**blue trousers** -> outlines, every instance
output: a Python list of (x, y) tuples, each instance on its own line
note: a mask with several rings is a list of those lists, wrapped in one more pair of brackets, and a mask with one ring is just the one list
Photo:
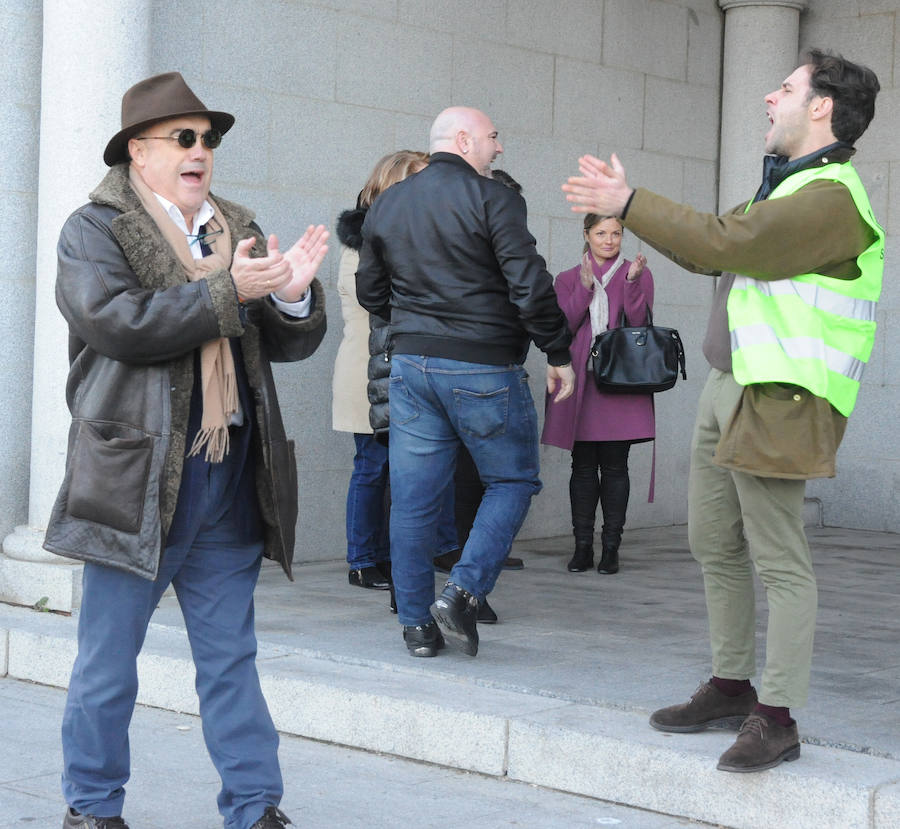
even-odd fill
[(389, 541), (388, 448), (376, 440), (373, 434), (354, 433), (356, 452), (348, 490), (346, 506), (347, 561), (352, 569), (374, 566), (376, 562), (388, 561), (390, 557)]
[[(348, 492), (346, 510), (347, 561), (351, 569), (373, 566), (377, 562), (390, 561), (389, 523), (390, 501), (388, 448), (380, 443), (370, 434), (354, 433), (356, 452)], [(435, 556), (459, 549), (454, 510), (454, 491), (448, 490), (442, 510), (442, 518), (438, 527)]]
[(392, 567), (400, 624), (421, 625), (431, 621), (429, 608), (434, 600), (434, 570), (432, 560), (449, 492), (452, 488), (458, 446), (464, 443), (474, 460), (485, 491), (459, 562), (454, 566), (449, 579), (481, 600), (492, 590), (515, 537), (525, 518), (533, 495), (540, 491), (537, 419), (526, 372), (521, 366), (496, 366), (396, 353), (392, 361), (390, 385), (390, 475), (392, 494), (391, 527)]
[(62, 730), (64, 765), (61, 788), (68, 804), (80, 812), (105, 817), (121, 815), (130, 769), (128, 729), (138, 688), (137, 660), (153, 610), (171, 582), (183, 613), (196, 671), (195, 681), (206, 746), (223, 783), (217, 803), (227, 829), (247, 829), (260, 818), (266, 806), (279, 804), (283, 789), (277, 756), (278, 738), (262, 694), (255, 665), (256, 649), (253, 596), (261, 562), (262, 542), (239, 540), (246, 536), (247, 517), (235, 515), (257, 506), (234, 501), (238, 478), (244, 480), (242, 471), (227, 460), (220, 464), (207, 464), (200, 458), (188, 458), (178, 505), (157, 578), (154, 582), (117, 569), (86, 563), (83, 573), (83, 597), (78, 626), (78, 655), (72, 672)]

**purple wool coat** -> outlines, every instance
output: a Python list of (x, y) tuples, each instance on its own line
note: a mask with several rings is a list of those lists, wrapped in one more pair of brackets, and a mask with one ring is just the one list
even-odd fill
[[(655, 435), (653, 394), (609, 394), (598, 391), (587, 365), (592, 339), (589, 307), (594, 292), (581, 285), (579, 265), (557, 275), (554, 285), (559, 305), (566, 317), (574, 338), (570, 347), (576, 379), (575, 391), (569, 398), (559, 403), (554, 403), (548, 394), (545, 401), (545, 419), (540, 443), (571, 450), (575, 441), (639, 441), (653, 439)], [(631, 261), (624, 260), (606, 287), (609, 304), (609, 327), (616, 327), (623, 307), (628, 325), (641, 325), (647, 322), (647, 306), (652, 310), (654, 289), (652, 274), (647, 266), (633, 283), (625, 279)], [(599, 277), (603, 270), (591, 256), (595, 274)]]

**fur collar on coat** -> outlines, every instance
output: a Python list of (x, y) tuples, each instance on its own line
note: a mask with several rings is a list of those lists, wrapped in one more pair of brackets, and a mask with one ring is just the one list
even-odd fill
[(368, 208), (354, 208), (356, 209), (346, 210), (339, 215), (336, 228), (339, 241), (345, 246), (354, 250), (359, 251), (362, 244), (362, 237), (361, 230)]

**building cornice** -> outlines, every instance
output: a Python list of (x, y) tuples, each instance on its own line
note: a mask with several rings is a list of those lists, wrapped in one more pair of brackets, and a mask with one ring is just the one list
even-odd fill
[(807, 10), (809, 5), (809, 0), (718, 0), (718, 4), (721, 9), (726, 12), (737, 7), (756, 7), (777, 6), (790, 8), (802, 12)]

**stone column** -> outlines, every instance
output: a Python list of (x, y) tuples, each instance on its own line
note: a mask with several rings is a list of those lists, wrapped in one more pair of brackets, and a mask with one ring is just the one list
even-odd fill
[(763, 140), (768, 127), (763, 99), (767, 93), (779, 87), (781, 83), (799, 64), (799, 14), (808, 8), (808, 0), (718, 0), (718, 4), (725, 13), (721, 120), (719, 207), (722, 212), (751, 197), (758, 187), (762, 170)]
[(67, 367), (67, 328), (55, 305), (56, 245), (59, 231), (67, 216), (84, 201), (106, 172), (101, 156), (108, 139), (119, 129), (121, 96), (127, 87), (150, 74), (149, 65), (152, 0), (44, 0), (41, 75), (40, 167), (38, 190), (37, 241), (30, 475), (28, 525), (18, 527), (4, 539), (0, 561), (0, 597), (2, 601), (69, 611), (80, 605), (80, 565), (42, 550), (43, 535), (64, 470), (69, 417), (65, 402)]
[(0, 368), (0, 409), (3, 413), (3, 427), (0, 434), (0, 538), (16, 524), (26, 519), (28, 507), (29, 466), (33, 357), (35, 262), (40, 119), (41, 19), (40, 3), (23, 2), (0, 11), (0, 42), (5, 44), (6, 57), (0, 63), (0, 212), (4, 216), (0, 228), (0, 249), (8, 253), (0, 259), (0, 290), (4, 299), (0, 306), (0, 326), (4, 333), (4, 355)]

